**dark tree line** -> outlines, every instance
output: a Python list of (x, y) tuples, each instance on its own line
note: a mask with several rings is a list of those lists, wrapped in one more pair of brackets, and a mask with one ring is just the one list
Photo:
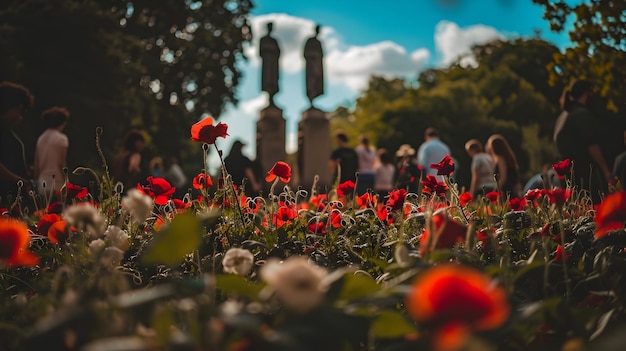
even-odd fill
[(236, 90), (241, 74), (234, 63), (243, 58), (243, 43), (250, 40), (252, 34), (246, 18), (253, 4), (247, 0), (160, 1), (128, 0), (99, 1), (95, 0), (4, 0), (0, 5), (0, 80), (11, 80), (28, 86), (35, 95), (35, 110), (31, 111), (19, 131), (30, 148), (42, 130), (37, 116), (42, 110), (55, 105), (66, 106), (71, 112), (71, 119), (66, 131), (70, 139), (68, 159), (70, 166), (101, 166), (95, 147), (96, 126), (103, 127), (102, 146), (107, 156), (111, 156), (119, 145), (124, 132), (133, 126), (144, 129), (151, 138), (152, 152), (163, 154), (188, 152), (191, 148), (189, 142), (189, 128), (204, 112), (218, 117), (228, 103), (237, 103)]

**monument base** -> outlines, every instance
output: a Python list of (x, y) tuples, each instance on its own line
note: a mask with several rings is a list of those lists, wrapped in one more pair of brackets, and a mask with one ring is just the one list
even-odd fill
[[(286, 153), (285, 149), (286, 141), (286, 123), (281, 109), (274, 105), (271, 105), (260, 111), (260, 118), (257, 122), (256, 144), (257, 152), (257, 159), (263, 170), (264, 177), (277, 161), (286, 161)], [(264, 181), (264, 179), (259, 179), (260, 184), (263, 184), (263, 193), (267, 194), (271, 185)]]
[(330, 127), (328, 118), (326, 112), (312, 107), (302, 113), (302, 118), (299, 124), (299, 145), (298, 152), (299, 184), (304, 190), (311, 191), (316, 175), (318, 178), (316, 191), (326, 192), (326, 188), (331, 185), (331, 174), (328, 166), (330, 154)]

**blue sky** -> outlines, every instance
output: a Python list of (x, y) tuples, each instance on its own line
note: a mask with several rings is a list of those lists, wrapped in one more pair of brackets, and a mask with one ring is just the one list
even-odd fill
[[(255, 157), (255, 136), (259, 110), (267, 106), (267, 96), (260, 91), (260, 76), (257, 40), (265, 34), (266, 22), (274, 22), (273, 36), (277, 38), (281, 49), (279, 93), (275, 97), (276, 104), (282, 108), (287, 124), (287, 152), (295, 152), (295, 135), (302, 112), (309, 107), (305, 94), (302, 52), (305, 40), (314, 33), (315, 23), (322, 26), (320, 37), (324, 50), (325, 94), (315, 100), (315, 106), (330, 112), (339, 106), (351, 106), (360, 92), (367, 88), (367, 81), (372, 74), (404, 78), (409, 82), (414, 81), (420, 72), (426, 68), (445, 67), (460, 57), (464, 65), (474, 65), (472, 57), (466, 55), (473, 44), (481, 44), (497, 38), (509, 39), (533, 36), (538, 29), (542, 38), (564, 49), (568, 44), (567, 33), (550, 33), (548, 22), (542, 18), (542, 8), (528, 0), (403, 0), (394, 2), (377, 0), (319, 0), (309, 1), (287, 0), (253, 0), (255, 5), (251, 13), (250, 20), (255, 38), (245, 50), (249, 60), (240, 64), (244, 77), (238, 89), (239, 104), (228, 108), (219, 120), (229, 125), (229, 137), (217, 145), (227, 154), (233, 141), (239, 139), (248, 144), (243, 150), (251, 159)], [(215, 169), (219, 163), (214, 154), (208, 162)]]

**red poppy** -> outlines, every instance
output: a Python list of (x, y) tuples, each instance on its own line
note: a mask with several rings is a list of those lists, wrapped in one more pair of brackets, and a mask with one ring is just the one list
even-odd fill
[(49, 204), (46, 210), (47, 213), (52, 213), (61, 214), (63, 210), (63, 204), (60, 202), (53, 202)]
[(194, 177), (193, 182), (192, 184), (194, 188), (199, 190), (205, 188), (203, 189), (207, 189), (210, 188), (213, 184), (211, 177), (207, 174), (203, 173), (200, 173)]
[(35, 255), (27, 250), (31, 239), (26, 224), (16, 219), (4, 217), (0, 217), (0, 262), (3, 262), (10, 266), (34, 266), (39, 262), (39, 258)]
[(291, 167), (286, 163), (278, 160), (272, 168), (268, 173), (266, 177), (266, 182), (270, 182), (274, 181), (277, 177), (282, 181), (286, 183), (290, 181), (292, 175), (291, 172)]
[(533, 202), (537, 200), (546, 194), (546, 190), (544, 189), (529, 189), (524, 196), (527, 200), (533, 201)]
[(64, 244), (68, 240), (70, 235), (70, 231), (66, 221), (62, 220), (53, 223), (49, 228), (47, 234), (48, 239), (54, 244)]
[(316, 211), (321, 211), (326, 207), (328, 203), (328, 199), (327, 194), (319, 194), (313, 197), (312, 197), (310, 201), (312, 205), (316, 208)]
[(319, 235), (324, 235), (327, 233), (326, 228), (326, 224), (323, 220), (319, 222), (313, 222), (309, 223), (307, 227), (310, 233), (316, 234)]
[(377, 215), (380, 220), (384, 223), (388, 225), (390, 225), (394, 222), (394, 218), (389, 211), (389, 207), (387, 206), (381, 206), (377, 211)]
[(406, 305), (408, 314), (419, 323), (436, 328), (435, 335), (436, 349), (458, 350), (466, 341), (472, 331), (482, 331), (491, 330), (501, 327), (509, 317), (511, 309), (505, 290), (494, 283), (490, 277), (472, 268), (453, 264), (443, 264), (430, 268), (417, 277), (406, 297)]
[(138, 186), (138, 189), (142, 191), (153, 198), (155, 204), (160, 205), (165, 205), (168, 201), (171, 196), (176, 192), (176, 188), (171, 186), (169, 182), (163, 178), (148, 176), (147, 180), (149, 184), (147, 187), (142, 187)]
[(551, 204), (563, 205), (569, 198), (571, 194), (571, 189), (553, 189), (551, 190), (546, 190), (546, 194), (548, 197)]
[(330, 224), (333, 228), (337, 228), (341, 227), (342, 216), (342, 212), (338, 210), (334, 210), (330, 212), (329, 222)]
[(69, 202), (72, 199), (81, 199), (85, 198), (88, 194), (88, 188), (84, 187), (70, 183), (68, 182), (66, 186), (67, 192), (67, 198)]
[(431, 175), (427, 175), (425, 179), (422, 182), (423, 192), (430, 195), (435, 194), (442, 195), (440, 196), (445, 196), (445, 192), (448, 190), (448, 186), (443, 182), (438, 180), (436, 176)]
[(207, 117), (191, 126), (191, 136), (192, 140), (209, 144), (214, 144), (218, 136), (224, 138), (228, 135), (227, 131), (228, 125), (221, 122), (214, 126), (213, 125), (213, 118)]
[(491, 239), (495, 229), (485, 228), (476, 233), (476, 237), (479, 242), (481, 243), (481, 247), (485, 250), (491, 251), (490, 248)]
[(570, 159), (565, 159), (553, 165), (552, 166), (554, 170), (555, 170), (557, 174), (559, 179), (564, 179), (564, 178), (567, 174), (571, 173), (572, 164)]
[(496, 191), (493, 191), (486, 193), (485, 196), (490, 201), (493, 203), (497, 202), (498, 198), (500, 197), (500, 193)]
[(464, 207), (473, 200), (473, 195), (468, 192), (463, 192), (459, 197), (459, 202), (462, 208), (463, 207)]
[(52, 213), (42, 216), (41, 218), (38, 222), (37, 226), (37, 230), (39, 234), (43, 236), (47, 236), (48, 230), (52, 224), (61, 220), (61, 216), (57, 214), (53, 213)]
[(420, 239), (420, 254), (425, 254), (428, 249), (428, 245), (430, 244), (431, 250), (438, 249), (452, 248), (456, 244), (465, 240), (467, 227), (451, 218), (447, 214), (445, 211), (441, 211), (435, 212), (432, 217), (433, 225), (435, 231), (432, 239), (428, 239), (430, 234), (428, 230), (424, 231)]
[(626, 219), (626, 191), (620, 191), (609, 195), (604, 198), (597, 210), (594, 220), (597, 226), (595, 236), (599, 238), (603, 237), (609, 232), (613, 230), (624, 228), (624, 222)]
[(511, 198), (508, 202), (508, 206), (511, 211), (522, 211), (526, 205), (528, 201), (524, 198)]
[(441, 175), (448, 176), (452, 175), (455, 169), (455, 165), (450, 156), (451, 155), (446, 155), (439, 163), (433, 164), (430, 165), (430, 168), (437, 169), (437, 175)]
[(362, 195), (357, 197), (356, 200), (357, 204), (361, 209), (369, 207), (376, 207), (376, 200), (377, 198), (372, 194), (368, 192), (367, 192)]
[(564, 250), (563, 246), (559, 244), (556, 249), (555, 252), (554, 261), (557, 262), (562, 262), (565, 256), (565, 260), (567, 260), (573, 255), (569, 253), (568, 253)]
[(400, 209), (404, 203), (407, 194), (407, 190), (405, 189), (398, 189), (389, 192), (386, 203), (384, 204), (388, 207), (392, 209), (390, 210), (396, 211)]
[(172, 199), (172, 201), (174, 205), (177, 210), (183, 210), (190, 207), (191, 205), (191, 203), (190, 202), (186, 202), (182, 200), (178, 199), (174, 198), (176, 199)]
[(356, 185), (352, 180), (348, 180), (341, 183), (339, 184), (336, 190), (339, 197), (342, 197), (347, 196), (353, 194), (354, 191), (356, 187)]

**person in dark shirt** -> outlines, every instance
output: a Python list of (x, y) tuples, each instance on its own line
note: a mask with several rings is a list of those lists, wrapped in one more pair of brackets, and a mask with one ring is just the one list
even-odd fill
[[(622, 189), (626, 189), (626, 151), (624, 151), (618, 155), (615, 160), (613, 169), (613, 173), (621, 183)], [(626, 145), (626, 129), (624, 132), (624, 142)]]
[(145, 146), (145, 138), (142, 131), (134, 129), (131, 129), (125, 136), (124, 141), (115, 158), (114, 162), (113, 175), (117, 181), (121, 181), (124, 185), (124, 192), (137, 186), (145, 177), (141, 167), (142, 161), (142, 152)]
[(338, 132), (335, 136), (338, 147), (334, 150), (332, 152), (330, 156), (329, 167), (333, 173), (333, 181), (338, 181), (340, 183), (350, 180), (354, 182), (356, 181), (356, 173), (359, 167), (359, 160), (356, 151), (352, 148), (348, 146), (348, 138), (346, 134), (342, 132)]
[(256, 196), (262, 188), (254, 173), (254, 166), (251, 160), (242, 153), (242, 150), (245, 144), (239, 140), (233, 142), (229, 155), (224, 160), (224, 164), (227, 171), (231, 176), (233, 184), (240, 188), (245, 179), (247, 180), (247, 184), (245, 187), (245, 194), (248, 196)]
[(404, 189), (411, 193), (418, 193), (423, 173), (415, 157), (415, 149), (408, 144), (403, 144), (396, 152), (396, 156), (398, 161), (397, 165), (396, 188), (399, 189)]
[(565, 98), (564, 109), (555, 126), (554, 138), (559, 152), (563, 158), (568, 158), (573, 161), (574, 181), (575, 185), (590, 192), (593, 202), (598, 204), (601, 200), (601, 195), (607, 191), (608, 183), (612, 181), (614, 177), (606, 162), (600, 145), (601, 135), (598, 124), (588, 107), (589, 102), (593, 95), (593, 86), (589, 81), (579, 80), (573, 83), (568, 94)]
[(24, 145), (12, 128), (19, 123), (20, 123), (24, 115), (33, 106), (33, 97), (27, 88), (11, 82), (2, 82), (0, 85), (0, 196), (4, 203), (9, 193), (13, 196), (17, 195), (19, 181), (23, 182), (21, 195), (23, 196), (33, 189), (31, 185), (25, 154)]

